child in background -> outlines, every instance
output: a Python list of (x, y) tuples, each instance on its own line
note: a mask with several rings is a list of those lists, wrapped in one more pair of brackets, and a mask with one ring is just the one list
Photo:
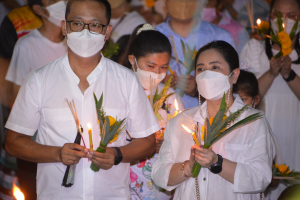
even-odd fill
[(254, 108), (258, 105), (261, 99), (261, 97), (259, 94), (258, 82), (257, 79), (253, 73), (244, 70), (240, 70), (240, 74), (236, 84), (233, 87), (233, 93), (237, 93), (245, 104), (248, 105), (249, 105)]

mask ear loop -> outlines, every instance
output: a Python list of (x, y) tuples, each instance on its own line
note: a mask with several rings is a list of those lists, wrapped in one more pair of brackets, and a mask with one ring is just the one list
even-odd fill
[(254, 98), (256, 97), (254, 97), (251, 104), (253, 109), (255, 109)]
[[(132, 62), (132, 67), (134, 72), (137, 72), (137, 69), (135, 69), (135, 68)], [(135, 60), (136, 68), (139, 68), (138, 67), (137, 61), (135, 56)]]

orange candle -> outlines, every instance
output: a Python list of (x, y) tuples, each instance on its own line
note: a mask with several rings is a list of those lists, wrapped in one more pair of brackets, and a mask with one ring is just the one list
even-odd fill
[(196, 132), (193, 132), (185, 126), (182, 124), (181, 126), (188, 132), (192, 134), (193, 139), (198, 147), (199, 146), (200, 146), (198, 139), (195, 133)]
[(89, 123), (87, 124), (88, 128), (88, 130), (90, 145), (90, 150), (93, 151), (93, 147), (92, 134), (91, 124)]
[(179, 110), (177, 101), (175, 98), (175, 106), (176, 110), (172, 116), (171, 118), (173, 118), (178, 115), (179, 111), (177, 110)]

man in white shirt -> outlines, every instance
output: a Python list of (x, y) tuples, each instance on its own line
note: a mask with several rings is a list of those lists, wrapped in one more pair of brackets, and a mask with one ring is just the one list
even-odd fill
[[(66, 35), (69, 48), (67, 55), (31, 72), (24, 82), (18, 95), (6, 126), (8, 130), (5, 147), (11, 155), (34, 162), (38, 162), (37, 183), (37, 196), (39, 200), (50, 199), (109, 199), (118, 200), (130, 198), (129, 183), (130, 162), (149, 156), (155, 151), (155, 137), (153, 133), (160, 129), (158, 123), (143, 89), (134, 73), (99, 54), (105, 42), (109, 37), (112, 29), (109, 23), (111, 12), (109, 3), (105, 0), (70, 0), (67, 5), (66, 14), (66, 21), (62, 23), (63, 34)], [(92, 152), (86, 148), (90, 148), (87, 123), (92, 123), (94, 149), (99, 146), (100, 142), (99, 130), (97, 122), (97, 117), (93, 93), (99, 98), (103, 92), (103, 107), (107, 115), (120, 119), (126, 118), (126, 129), (121, 132), (116, 141), (108, 145), (105, 153)], [(83, 138), (87, 147), (73, 143), (77, 133), (75, 122), (65, 99), (74, 100), (77, 109), (79, 121), (83, 128)], [(70, 188), (61, 187), (66, 166), (76, 164), (75, 178), (74, 183)], [(126, 130), (134, 139), (130, 144), (126, 145)], [(89, 168), (92, 162), (101, 169), (98, 173)], [(29, 138), (38, 130), (37, 139), (38, 143)]]
[(60, 23), (64, 18), (65, 11), (66, 5), (66, 1), (57, 0), (51, 1), (33, 0), (29, 0), (29, 6), (31, 7), (35, 14), (41, 17), (43, 24), (41, 27), (33, 31), (27, 35), (18, 40), (14, 48), (13, 54), (8, 70), (6, 77), (6, 80), (13, 83), (13, 100), (15, 99), (19, 89), (25, 78), (29, 73), (31, 71), (48, 63), (53, 61), (58, 58), (66, 54), (67, 50), (67, 46), (62, 33)]
[(116, 43), (119, 38), (125, 35), (131, 35), (133, 31), (138, 25), (146, 23), (145, 19), (136, 11), (128, 12), (127, 13), (128, 3), (126, 0), (108, 0), (111, 6), (112, 12), (110, 24), (113, 27), (111, 35), (111, 39)]

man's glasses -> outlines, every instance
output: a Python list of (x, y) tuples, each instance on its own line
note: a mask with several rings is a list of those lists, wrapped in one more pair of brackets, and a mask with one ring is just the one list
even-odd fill
[(81, 21), (76, 20), (73, 20), (69, 21), (65, 21), (69, 23), (71, 31), (76, 32), (81, 32), (85, 27), (86, 24), (88, 27), (89, 32), (93, 34), (101, 34), (103, 30), (107, 25), (105, 25), (98, 23), (85, 23)]

